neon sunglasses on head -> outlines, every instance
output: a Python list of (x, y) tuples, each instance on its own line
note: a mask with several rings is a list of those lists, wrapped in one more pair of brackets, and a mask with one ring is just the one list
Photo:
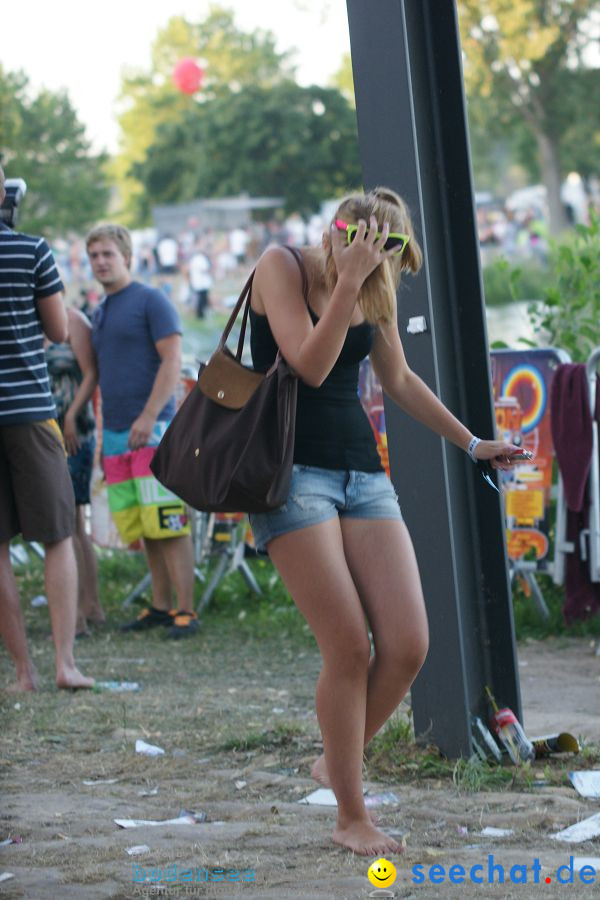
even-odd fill
[[(387, 238), (383, 249), (388, 250), (395, 248), (398, 254), (403, 252), (410, 239), (409, 235), (398, 233), (394, 233), (390, 232)], [(358, 224), (348, 224), (340, 219), (336, 219), (335, 224), (338, 229), (346, 232), (347, 238), (347, 244), (350, 245), (356, 236)], [(376, 232), (376, 238), (381, 238), (381, 232)], [(369, 233), (367, 228), (365, 234)]]

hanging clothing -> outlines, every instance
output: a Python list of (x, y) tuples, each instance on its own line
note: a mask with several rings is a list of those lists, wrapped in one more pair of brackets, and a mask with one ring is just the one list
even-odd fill
[[(588, 618), (600, 610), (600, 584), (591, 582), (588, 561), (582, 558), (580, 536), (589, 524), (590, 503), (588, 485), (592, 454), (592, 417), (585, 364), (559, 364), (554, 376), (551, 389), (551, 430), (558, 464), (563, 480), (567, 513), (566, 540), (574, 544), (574, 550), (566, 556), (565, 595), (564, 617), (567, 623)], [(594, 420), (600, 423), (600, 386), (597, 386)]]

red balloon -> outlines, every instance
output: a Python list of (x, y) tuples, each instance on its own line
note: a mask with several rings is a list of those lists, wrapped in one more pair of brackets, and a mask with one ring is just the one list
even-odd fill
[(183, 58), (175, 65), (172, 76), (174, 82), (180, 91), (187, 94), (194, 94), (199, 88), (202, 82), (204, 75), (204, 71), (192, 58)]

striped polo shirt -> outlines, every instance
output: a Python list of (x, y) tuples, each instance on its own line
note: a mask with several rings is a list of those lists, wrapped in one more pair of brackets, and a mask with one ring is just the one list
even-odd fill
[(63, 288), (50, 248), (43, 238), (14, 232), (0, 222), (0, 426), (48, 419), (55, 417), (55, 408), (50, 387), (43, 344), (43, 331), (36, 305), (36, 301), (60, 292)]

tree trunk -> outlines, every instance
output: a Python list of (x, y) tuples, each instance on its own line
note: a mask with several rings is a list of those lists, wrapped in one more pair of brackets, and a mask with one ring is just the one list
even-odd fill
[(556, 142), (541, 130), (535, 129), (535, 135), (539, 151), (543, 184), (546, 186), (549, 218), (549, 230), (551, 235), (556, 236), (568, 227), (568, 220), (560, 197), (561, 179)]

